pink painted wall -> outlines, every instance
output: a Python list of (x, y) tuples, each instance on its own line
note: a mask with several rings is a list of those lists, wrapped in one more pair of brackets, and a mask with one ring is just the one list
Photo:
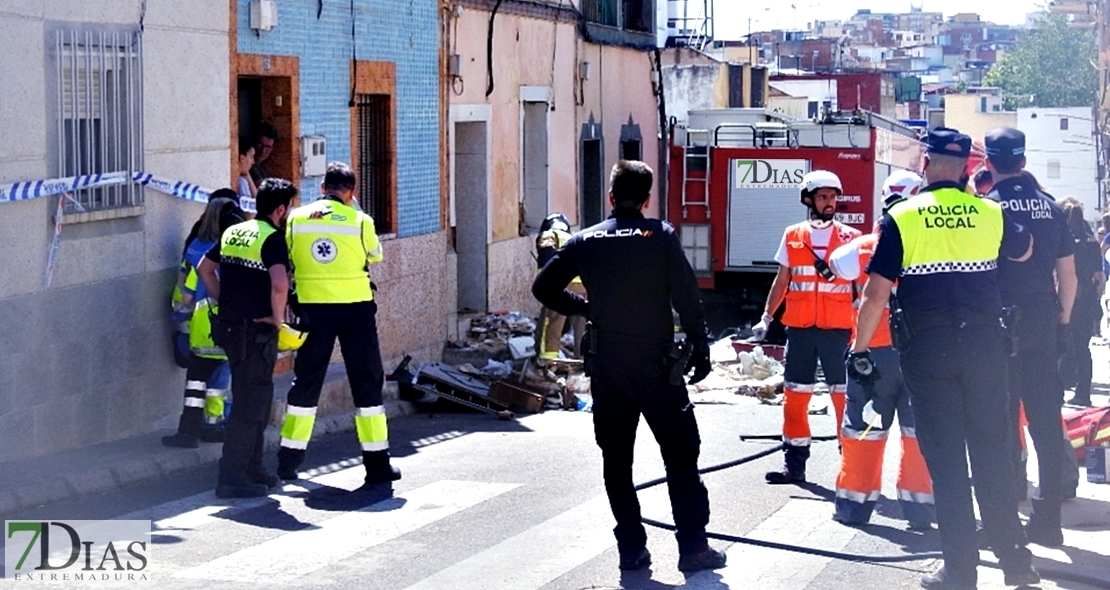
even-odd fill
[[(550, 211), (562, 211), (576, 223), (578, 214), (578, 149), (581, 127), (591, 116), (603, 125), (607, 170), (618, 158), (621, 126), (631, 117), (640, 125), (643, 138), (643, 159), (655, 168), (658, 162), (656, 101), (652, 93), (650, 54), (626, 48), (590, 45), (578, 38), (576, 23), (549, 21), (503, 13), (495, 19), (493, 55), (494, 69), (494, 92), (486, 98), (486, 47), (488, 12), (467, 9), (452, 27), (452, 52), (463, 55), (464, 89), (461, 95), (450, 94), (451, 104), (490, 104), (493, 108), (493, 137), (491, 171), (494, 202), (493, 241), (499, 241), (517, 235), (519, 223), (520, 173), (520, 86), (546, 86), (552, 88), (554, 108), (549, 114)], [(582, 96), (577, 98), (578, 66), (578, 62), (591, 61), (591, 79), (582, 82)]]
[[(521, 86), (550, 87), (552, 100), (548, 116), (548, 212), (562, 212), (577, 226), (579, 214), (579, 142), (583, 125), (590, 117), (602, 124), (606, 173), (618, 159), (621, 128), (630, 118), (641, 127), (642, 158), (654, 168), (658, 168), (658, 116), (652, 91), (650, 54), (626, 48), (594, 46), (579, 39), (576, 22), (558, 22), (500, 12), (495, 19), (493, 53), (493, 93), (487, 97), (487, 68), (486, 47), (489, 13), (467, 7), (460, 18), (452, 14), (447, 25), (451, 36), (448, 53), (462, 55), (463, 82), (448, 94), (451, 105), (489, 104), (491, 108), (490, 156), (491, 236), (489, 268), (494, 269), (503, 263), (516, 265), (531, 258), (533, 239), (520, 238), (522, 181), (522, 108)], [(535, 267), (489, 273), (489, 300), (505, 307), (529, 310), (535, 303), (528, 292)], [(578, 65), (582, 61), (591, 61), (591, 75), (579, 89)], [(654, 192), (650, 212), (658, 211)]]

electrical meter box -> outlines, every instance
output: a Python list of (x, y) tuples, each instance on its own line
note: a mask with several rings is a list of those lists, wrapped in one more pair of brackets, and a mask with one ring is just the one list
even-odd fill
[(315, 136), (302, 136), (302, 176), (306, 177), (321, 176), (325, 175), (327, 162), (326, 147), (326, 137), (313, 135)]
[(252, 0), (250, 3), (250, 18), (249, 25), (251, 29), (259, 31), (269, 31), (277, 25), (277, 5), (275, 0)]

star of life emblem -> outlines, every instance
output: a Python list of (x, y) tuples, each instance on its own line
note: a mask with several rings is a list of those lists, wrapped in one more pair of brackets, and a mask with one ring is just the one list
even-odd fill
[(338, 256), (338, 247), (330, 238), (322, 237), (315, 240), (311, 246), (311, 256), (318, 262), (324, 264), (332, 262)]

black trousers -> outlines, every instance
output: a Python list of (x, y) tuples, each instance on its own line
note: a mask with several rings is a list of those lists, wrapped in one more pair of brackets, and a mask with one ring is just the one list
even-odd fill
[[(1023, 567), (1030, 559), (1017, 511), (1017, 500), (1013, 492), (1014, 464), (1010, 459), (1016, 436), (1016, 422), (1008, 411), (1007, 364), (1000, 327), (974, 324), (963, 327), (939, 326), (922, 330), (915, 336), (910, 350), (900, 358), (903, 374), (910, 393), (919, 444), (932, 477), (937, 520), (946, 567), (960, 581), (975, 580), (979, 556), (972, 496), (972, 481), (985, 527), (993, 549), (1004, 569)], [(968, 480), (968, 456), (970, 460), (972, 480)]]
[[(1061, 420), (1064, 392), (1057, 370), (1057, 353), (1055, 333), (1051, 332), (1037, 342), (1046, 346), (1020, 350), (1017, 356), (1010, 359), (1009, 379), (1010, 391), (1010, 411), (1013, 421), (1017, 422), (1019, 403), (1023, 404), (1030, 434), (1037, 453), (1039, 478), (1038, 499), (1054, 502), (1062, 501), (1063, 484), (1065, 469), (1071, 463), (1060, 443), (1064, 436)], [(1016, 440), (1010, 452), (1015, 471), (1015, 484), (1024, 490), (1026, 478), (1020, 445)]]
[(246, 483), (251, 476), (263, 472), (262, 461), (265, 429), (270, 416), (274, 390), (272, 377), (277, 355), (276, 329), (272, 325), (252, 322), (234, 323), (221, 322), (215, 331), (221, 345), (228, 357), (232, 375), (231, 388), (234, 402), (225, 428), (225, 438), (219, 468), (219, 484), (231, 485)]
[(646, 533), (641, 521), (641, 512), (633, 481), (633, 452), (637, 428), (642, 413), (660, 448), (666, 469), (670, 501), (677, 529), (676, 534), (680, 552), (689, 553), (701, 550), (707, 543), (705, 528), (709, 519), (708, 493), (698, 473), (697, 462), (700, 450), (700, 438), (692, 404), (684, 386), (669, 386), (667, 373), (663, 364), (663, 351), (629, 352), (620, 348), (603, 346), (592, 366), (591, 382), (595, 438), (602, 451), (605, 489), (617, 524), (614, 530), (621, 555), (632, 555), (646, 544)]
[(196, 437), (200, 436), (205, 416), (205, 398), (207, 390), (207, 383), (214, 373), (222, 364), (223, 360), (201, 357), (190, 353), (186, 374), (186, 385), (184, 391), (184, 405), (182, 414), (179, 420), (178, 432)]
[[(296, 356), (294, 367), (295, 380), (288, 394), (288, 405), (299, 407), (316, 407), (320, 396), (335, 343), (338, 339), (356, 409), (381, 406), (384, 381), (384, 373), (376, 324), (376, 301), (340, 304), (301, 304), (301, 315), (308, 324), (308, 336)], [(296, 469), (304, 460), (305, 450), (283, 447), (279, 451), (279, 462), (283, 469)]]
[(1065, 378), (1068, 383), (1074, 382), (1075, 386), (1074, 390), (1076, 398), (1089, 398), (1091, 390), (1093, 366), (1090, 345), (1091, 337), (1098, 334), (1098, 317), (1091, 314), (1082, 313), (1077, 309), (1072, 316), (1069, 333), (1072, 339), (1071, 352), (1061, 360), (1061, 376)]

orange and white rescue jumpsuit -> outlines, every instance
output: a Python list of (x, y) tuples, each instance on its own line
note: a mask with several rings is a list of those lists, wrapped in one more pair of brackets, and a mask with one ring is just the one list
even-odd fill
[[(868, 523), (881, 491), (885, 443), (896, 412), (900, 427), (902, 450), (896, 489), (903, 516), (913, 528), (926, 528), (935, 520), (931, 479), (917, 441), (908, 391), (902, 377), (898, 352), (893, 348), (887, 309), (868, 347), (881, 377), (866, 389), (857, 383), (849, 382), (847, 392), (847, 406), (841, 430), (841, 468), (836, 481), (835, 520), (848, 524)], [(859, 281), (860, 291), (868, 276), (861, 271), (867, 267), (878, 239), (878, 234), (869, 234), (856, 239), (832, 253), (830, 265), (835, 273), (842, 278)], [(881, 420), (873, 418), (878, 423), (869, 428), (863, 416), (864, 409), (869, 400)]]
[(804, 476), (811, 438), (808, 410), (816, 379), (817, 363), (819, 359), (829, 388), (838, 424), (842, 422), (845, 405), (846, 375), (843, 359), (854, 323), (852, 282), (832, 275), (824, 276), (818, 270), (818, 259), (826, 265), (832, 252), (860, 235), (859, 231), (835, 221), (829, 222), (827, 227), (815, 227), (808, 221), (787, 228), (777, 261), (789, 269), (790, 281), (785, 296), (785, 311), (780, 322), (787, 327), (787, 345), (785, 357), (783, 438), (785, 447), (785, 467), (790, 472)]

